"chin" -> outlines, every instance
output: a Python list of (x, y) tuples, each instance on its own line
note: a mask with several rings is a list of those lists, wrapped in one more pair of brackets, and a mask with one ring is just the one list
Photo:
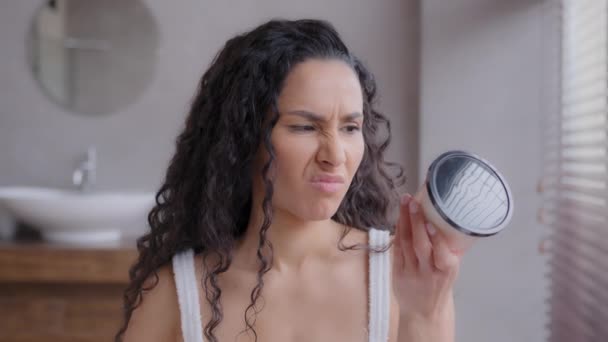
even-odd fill
[(284, 200), (280, 200), (279, 197), (283, 198), (283, 196), (277, 196), (274, 200), (278, 203), (282, 203), (281, 209), (288, 212), (304, 221), (319, 221), (328, 220), (332, 218), (338, 210), (344, 198), (345, 194), (341, 194), (329, 197), (313, 195), (309, 194), (304, 191), (294, 191), (292, 192), (301, 194), (297, 200), (294, 198), (289, 198)]
[(337, 211), (339, 207), (339, 203), (336, 205), (332, 205), (328, 203), (324, 204), (319, 203), (318, 206), (306, 208), (301, 211), (303, 215), (301, 215), (302, 219), (312, 221), (316, 221), (329, 220), (334, 216)]

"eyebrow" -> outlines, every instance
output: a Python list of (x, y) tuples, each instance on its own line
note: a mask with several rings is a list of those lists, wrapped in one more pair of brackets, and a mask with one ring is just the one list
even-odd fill
[[(290, 111), (285, 114), (288, 114), (295, 115), (306, 118), (306, 119), (317, 122), (322, 121), (326, 121), (326, 119), (322, 116), (315, 113), (303, 110), (297, 110), (293, 111)], [(352, 121), (355, 119), (363, 116), (362, 113), (358, 112), (352, 112), (354, 113), (347, 114), (343, 119), (346, 121)]]

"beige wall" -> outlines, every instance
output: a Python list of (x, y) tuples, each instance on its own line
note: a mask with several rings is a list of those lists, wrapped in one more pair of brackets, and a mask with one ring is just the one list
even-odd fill
[(498, 235), (480, 243), (464, 258), (461, 275), (456, 288), (457, 322), (457, 341), (534, 342), (545, 340), (545, 299), (547, 295), (547, 282), (544, 278), (546, 260), (536, 250), (544, 229), (534, 220), (539, 203), (535, 188), (541, 167), (540, 132), (541, 115), (556, 96), (555, 71), (547, 68), (556, 58), (554, 33), (549, 32), (546, 5), (552, 1), (534, 0), (423, 0), (422, 5), (420, 132), (421, 162), (420, 175), (436, 155), (448, 149), (460, 148), (477, 153), (491, 161), (509, 180), (515, 200), (514, 216), (510, 226)]

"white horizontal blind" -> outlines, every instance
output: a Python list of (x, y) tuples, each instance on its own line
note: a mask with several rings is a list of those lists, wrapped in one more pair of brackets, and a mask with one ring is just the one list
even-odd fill
[(550, 289), (549, 306), (549, 342), (565, 342), (608, 341), (608, 121), (608, 35), (607, 28), (608, 0), (561, 0), (561, 81), (560, 110), (545, 116), (543, 179), (540, 184), (543, 206), (540, 213), (541, 222), (545, 223), (552, 229), (548, 241)]

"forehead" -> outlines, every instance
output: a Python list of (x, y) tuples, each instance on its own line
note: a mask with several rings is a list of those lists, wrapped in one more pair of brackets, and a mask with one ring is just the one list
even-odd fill
[(285, 79), (284, 85), (278, 100), (279, 108), (298, 106), (314, 106), (316, 110), (321, 112), (338, 106), (347, 111), (361, 111), (363, 104), (362, 90), (357, 76), (352, 68), (344, 62), (339, 60), (330, 60), (312, 59), (295, 65)]

